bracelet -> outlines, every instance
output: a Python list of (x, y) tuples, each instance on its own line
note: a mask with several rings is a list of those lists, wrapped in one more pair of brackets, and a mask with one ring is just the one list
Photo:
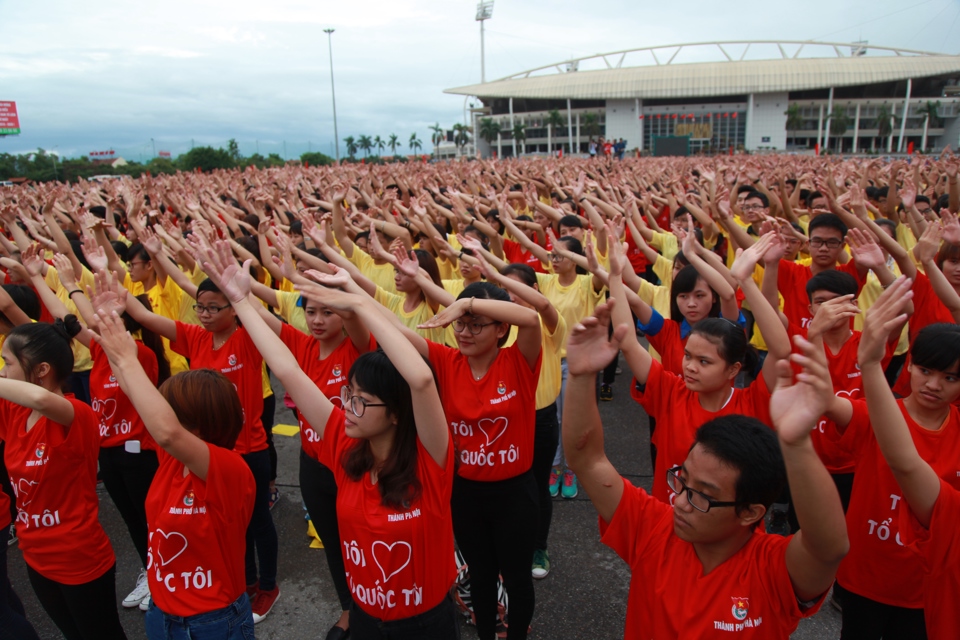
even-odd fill
[(458, 258), (461, 259), (463, 258), (463, 254), (464, 254), (463, 250), (461, 250), (458, 255)]
[(473, 305), (475, 298), (470, 298), (470, 301), (468, 306), (467, 313), (468, 315), (473, 316)]
[(69, 292), (68, 295), (69, 298), (72, 298), (73, 295), (77, 293), (82, 293), (82, 290), (78, 289), (77, 289)]

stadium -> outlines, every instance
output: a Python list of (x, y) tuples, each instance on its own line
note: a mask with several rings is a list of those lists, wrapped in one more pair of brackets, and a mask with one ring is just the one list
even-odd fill
[(651, 154), (724, 153), (736, 151), (828, 151), (834, 153), (891, 153), (956, 147), (960, 136), (960, 56), (869, 45), (865, 42), (843, 43), (804, 41), (730, 41), (657, 46), (594, 55), (527, 70), (491, 82), (448, 89), (444, 93), (466, 96), (465, 101), (475, 98), (467, 124), (476, 133), (477, 149), (484, 157), (563, 152), (586, 153), (591, 138), (626, 139), (626, 148)]

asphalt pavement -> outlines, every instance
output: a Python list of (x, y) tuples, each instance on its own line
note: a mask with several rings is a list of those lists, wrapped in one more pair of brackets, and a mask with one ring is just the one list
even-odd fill
[[(530, 639), (622, 639), (630, 573), (625, 563), (599, 541), (596, 512), (584, 493), (572, 500), (556, 499), (550, 541), (551, 572), (546, 579), (535, 581), (537, 603)], [(279, 572), (280, 596), (271, 614), (255, 628), (257, 637), (266, 640), (321, 640), (339, 616), (339, 607), (322, 549), (310, 549), (298, 483), (299, 434), (291, 437), (275, 435), (279, 459), (278, 483), (282, 496), (272, 512), (280, 540)], [(648, 424), (644, 411), (629, 398), (629, 371), (621, 359), (624, 373), (616, 378), (613, 401), (600, 403), (607, 454), (619, 472), (635, 484), (649, 490), (652, 484)], [(119, 514), (101, 485), (100, 519), (117, 553), (117, 604), (134, 586), (140, 563)], [(9, 548), (8, 563), (11, 580), (41, 638), (57, 639), (62, 637), (37, 602), (28, 582), (22, 557), (16, 545)], [(791, 638), (802, 640), (839, 638), (840, 616), (828, 603), (815, 616), (803, 622)], [(137, 609), (121, 609), (120, 617), (129, 639), (144, 639), (143, 614)], [(295, 424), (292, 413), (278, 401), (277, 424)], [(474, 628), (463, 625), (463, 639), (477, 638)], [(274, 379), (278, 400), (282, 398), (282, 386)]]

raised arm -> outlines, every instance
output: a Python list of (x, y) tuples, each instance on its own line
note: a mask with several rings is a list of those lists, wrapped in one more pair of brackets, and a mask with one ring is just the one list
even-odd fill
[(801, 603), (815, 600), (828, 590), (833, 582), (839, 565), (849, 549), (845, 518), (839, 495), (831, 477), (812, 446), (811, 434), (825, 408), (826, 397), (833, 392), (825, 354), (821, 343), (816, 345), (797, 336), (795, 342), (800, 353), (791, 355), (790, 360), (804, 369), (792, 382), (792, 370), (787, 360), (777, 361), (777, 379), (770, 403), (770, 413), (776, 428), (791, 490), (791, 498), (801, 529), (791, 538), (786, 550), (786, 563), (796, 597)]
[[(596, 399), (596, 375), (613, 359), (626, 335), (633, 333), (628, 324), (617, 324), (611, 339), (607, 339), (611, 308), (617, 307), (617, 301), (612, 298), (608, 303), (598, 306), (593, 317), (586, 318), (572, 329), (567, 349), (567, 362), (569, 369), (562, 421), (562, 439), (566, 459), (603, 520), (610, 523), (623, 495), (623, 481), (605, 453), (603, 430)], [(612, 276), (622, 290), (619, 274)]]
[(699, 244), (691, 230), (683, 239), (682, 249), (684, 256), (695, 269), (699, 275), (718, 296), (721, 304), (721, 317), (736, 323), (741, 313), (736, 299), (735, 291), (728, 280), (702, 257), (701, 252), (707, 251)]
[[(127, 291), (116, 279), (112, 272), (102, 271), (95, 275), (95, 284), (98, 297), (110, 292), (116, 300), (116, 303), (140, 324), (168, 340), (176, 340), (177, 334), (177, 323), (173, 320), (155, 313), (140, 304), (127, 304)], [(88, 289), (88, 293), (93, 300), (93, 292)]]

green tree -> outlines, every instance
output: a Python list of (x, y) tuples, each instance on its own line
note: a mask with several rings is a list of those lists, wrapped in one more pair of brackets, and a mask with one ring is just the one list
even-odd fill
[(322, 166), (331, 165), (334, 163), (334, 159), (320, 152), (308, 152), (300, 155), (301, 162), (308, 164), (311, 166)]
[(499, 122), (495, 121), (491, 118), (484, 118), (480, 120), (479, 127), (479, 136), (489, 144), (492, 144), (497, 138), (501, 131), (501, 126)]
[(787, 117), (785, 126), (787, 130), (793, 132), (794, 145), (796, 145), (796, 132), (803, 127), (804, 121), (802, 114), (800, 105), (795, 103), (790, 105), (784, 113)]
[(830, 120), (830, 135), (836, 137), (840, 137), (844, 135), (850, 126), (851, 119), (845, 108), (841, 106), (835, 106), (833, 110), (828, 116)]
[(454, 142), (458, 149), (458, 153), (462, 154), (463, 148), (470, 142), (470, 128), (467, 126), (460, 123), (457, 123), (453, 125), (452, 129), (454, 133)]
[(376, 135), (373, 140), (372, 144), (378, 150), (378, 155), (382, 155), (383, 150), (386, 146), (386, 142), (378, 135)]
[(349, 136), (344, 139), (348, 156), (351, 160), (355, 159), (356, 154), (358, 150), (357, 142), (353, 136)]
[(525, 149), (525, 145), (526, 135), (525, 131), (527, 127), (524, 123), (516, 122), (511, 132), (514, 140), (520, 145), (522, 149), (521, 154)]
[(435, 155), (439, 155), (439, 147), (440, 143), (444, 140), (445, 136), (443, 129), (440, 127), (439, 123), (437, 123), (429, 128), (432, 132), (431, 137), (431, 141), (434, 146), (435, 151)]
[[(560, 110), (554, 109), (549, 111), (546, 120), (546, 124), (551, 133), (558, 133), (560, 130), (566, 123), (559, 111)], [(548, 148), (548, 153), (552, 153), (552, 148)]]
[(938, 112), (941, 105), (940, 101), (928, 101), (918, 107), (916, 111), (918, 115), (924, 115), (929, 126), (935, 128), (940, 125), (940, 118)]
[(422, 149), (422, 143), (418, 137), (416, 133), (412, 133), (410, 137), (408, 142), (408, 146), (412, 151), (416, 152)]
[(242, 164), (242, 157), (240, 153), (239, 148), (237, 141), (232, 137), (228, 142), (227, 152), (229, 156), (234, 163), (238, 165)]
[(178, 164), (184, 169), (190, 171), (197, 169), (204, 171), (208, 171), (216, 169), (226, 169), (234, 167), (235, 164), (228, 151), (221, 148), (217, 149), (207, 146), (201, 146), (192, 149), (178, 158)]
[(400, 143), (397, 134), (390, 134), (387, 144), (391, 149), (392, 155), (396, 156), (396, 150)]
[(877, 110), (877, 114), (875, 122), (878, 131), (878, 135), (881, 139), (886, 138), (892, 135), (891, 113), (886, 104), (878, 106)]
[(582, 126), (585, 134), (590, 138), (599, 135), (600, 131), (599, 119), (597, 114), (589, 113), (584, 115), (582, 121)]
[(360, 135), (357, 141), (358, 148), (364, 152), (364, 157), (366, 158), (373, 146), (373, 142), (369, 135)]

